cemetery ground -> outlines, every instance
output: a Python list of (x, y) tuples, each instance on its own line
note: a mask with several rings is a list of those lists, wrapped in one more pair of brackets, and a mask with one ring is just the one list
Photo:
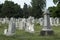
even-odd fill
[(56, 26), (58, 27), (54, 26), (52, 27), (54, 31), (54, 35), (47, 36), (49, 35), (43, 36), (39, 35), (42, 28), (39, 24), (35, 24), (34, 30), (35, 28), (35, 33), (31, 33), (33, 34), (23, 31), (25, 30), (18, 30), (17, 28), (15, 33), (17, 33), (13, 36), (5, 36), (3, 33), (6, 25), (7, 27), (6, 23), (5, 25), (1, 24), (0, 27), (0, 40), (60, 40), (60, 26)]

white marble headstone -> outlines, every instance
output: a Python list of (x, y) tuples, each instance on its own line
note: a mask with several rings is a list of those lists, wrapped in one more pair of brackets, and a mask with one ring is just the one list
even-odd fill
[(33, 17), (29, 17), (27, 20), (26, 26), (27, 25), (25, 30), (30, 33), (34, 33), (34, 18)]

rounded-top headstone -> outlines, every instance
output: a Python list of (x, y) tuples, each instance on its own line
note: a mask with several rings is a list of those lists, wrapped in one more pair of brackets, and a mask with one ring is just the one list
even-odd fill
[(13, 18), (10, 19), (13, 20)]

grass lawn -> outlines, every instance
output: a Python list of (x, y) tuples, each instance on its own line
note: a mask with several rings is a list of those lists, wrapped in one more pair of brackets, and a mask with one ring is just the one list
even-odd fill
[[(4, 25), (1, 25), (0, 28), (0, 40), (60, 40), (60, 26), (56, 27), (52, 27), (54, 31), (54, 35), (50, 36), (43, 36), (39, 35), (42, 27), (39, 25), (35, 25), (34, 29), (35, 27), (35, 33), (32, 34), (24, 31), (25, 30), (16, 30), (15, 34), (16, 32), (16, 35), (12, 36), (8, 36), (10, 37), (3, 35), (4, 29)], [(6, 25), (5, 24), (5, 26), (6, 26)]]

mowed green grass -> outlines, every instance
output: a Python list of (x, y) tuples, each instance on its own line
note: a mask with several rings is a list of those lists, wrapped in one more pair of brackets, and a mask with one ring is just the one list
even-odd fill
[(3, 33), (6, 25), (0, 25), (0, 40), (60, 40), (60, 26), (56, 27), (52, 27), (54, 31), (54, 35), (48, 36), (49, 35), (45, 36), (41, 36), (40, 33), (40, 32), (42, 28), (39, 24), (35, 24), (34, 30), (35, 28), (35, 33), (31, 33), (33, 34), (23, 31), (25, 30), (19, 30), (17, 29), (15, 33), (17, 33), (13, 36), (5, 36)]

